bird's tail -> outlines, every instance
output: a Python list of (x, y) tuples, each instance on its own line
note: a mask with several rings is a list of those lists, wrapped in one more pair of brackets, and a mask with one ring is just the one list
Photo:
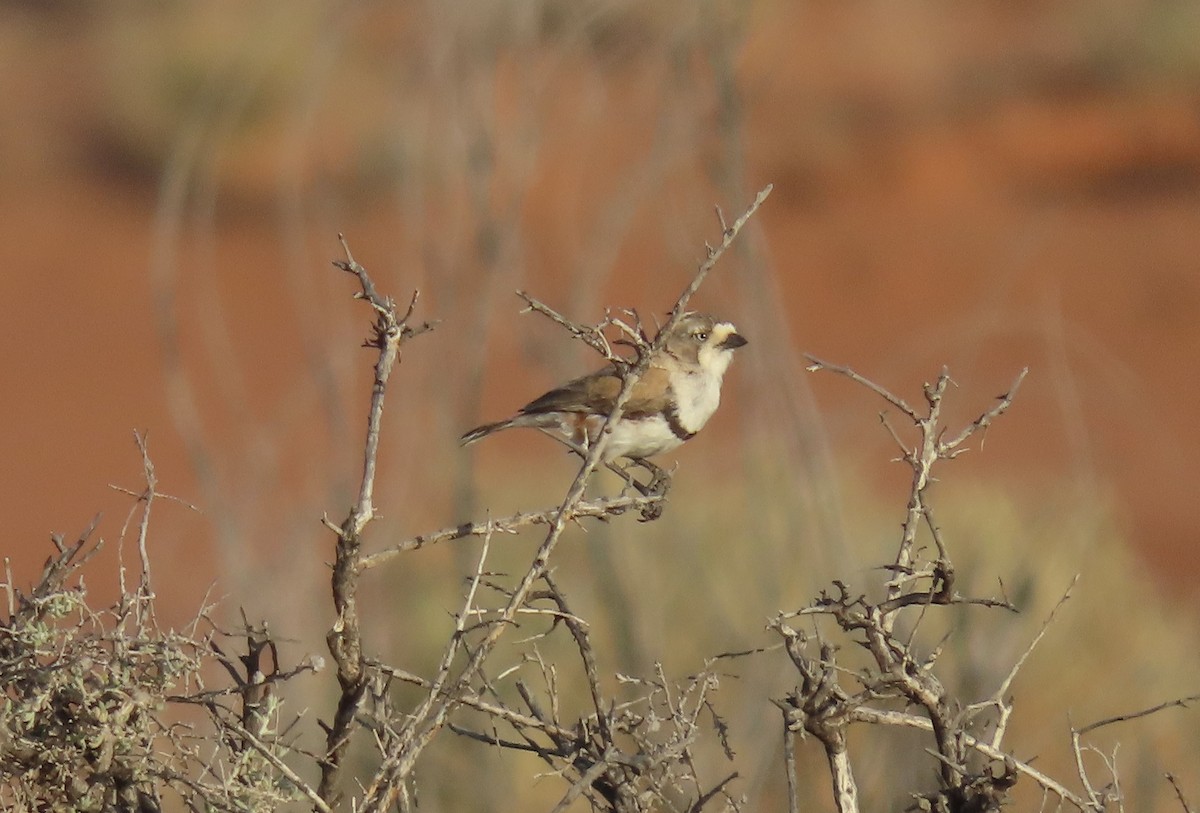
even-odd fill
[(565, 431), (562, 415), (551, 413), (526, 413), (522, 412), (513, 417), (493, 423), (481, 425), (465, 433), (460, 439), (460, 446), (467, 446), (494, 433), (508, 428), (527, 427), (537, 428), (554, 431)]
[(514, 425), (514, 419), (507, 419), (498, 422), (481, 425), (463, 434), (460, 439), (460, 446), (466, 446), (484, 438), (493, 433), (510, 427)]

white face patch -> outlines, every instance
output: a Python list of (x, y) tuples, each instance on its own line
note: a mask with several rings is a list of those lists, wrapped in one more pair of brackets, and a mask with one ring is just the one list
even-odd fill
[(727, 322), (723, 322), (715, 325), (709, 338), (699, 350), (698, 361), (701, 368), (705, 373), (716, 377), (718, 387), (733, 358), (733, 349), (718, 347), (732, 334), (737, 332), (735, 326)]
[(714, 414), (720, 403), (720, 393), (723, 377), (733, 359), (733, 349), (719, 346), (737, 329), (730, 323), (722, 322), (714, 326), (711, 333), (699, 350), (697, 369), (689, 370), (686, 374), (672, 377), (671, 385), (678, 402), (677, 413), (680, 425), (689, 432), (698, 432)]

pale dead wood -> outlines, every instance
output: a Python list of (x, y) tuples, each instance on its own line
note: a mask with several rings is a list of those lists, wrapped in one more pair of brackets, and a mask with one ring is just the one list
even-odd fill
[[(443, 542), (491, 533), (510, 534), (531, 526), (551, 524), (562, 506), (535, 511), (523, 512), (483, 522), (469, 522), (412, 537), (361, 558), (360, 565), (362, 570), (368, 570), (388, 562), (403, 553)], [(568, 519), (573, 520), (593, 518), (603, 521), (610, 517), (618, 516), (631, 510), (642, 511), (665, 501), (665, 496), (652, 494), (647, 496), (624, 496), (581, 501), (570, 509)]]
[(394, 300), (379, 293), (366, 269), (355, 261), (344, 238), (339, 234), (346, 258), (333, 264), (357, 279), (360, 289), (354, 296), (365, 301), (376, 314), (371, 337), (364, 345), (377, 351), (363, 456), (363, 467), (357, 500), (339, 527), (325, 521), (337, 534), (332, 589), (336, 620), (327, 635), (327, 644), (335, 662), (341, 695), (333, 720), (326, 725), (326, 755), (321, 761), (321, 779), (318, 794), (331, 807), (338, 807), (342, 794), (340, 787), (341, 768), (368, 682), (362, 648), (357, 594), (361, 563), (361, 533), (375, 515), (373, 499), (383, 412), (389, 379), (404, 342), (433, 328), (435, 323), (426, 322), (416, 327), (409, 325), (419, 295), (414, 291), (405, 314), (398, 314)]
[[(872, 704), (891, 698), (900, 698), (918, 710), (935, 742), (931, 749), (940, 785), (936, 793), (921, 798), (930, 809), (959, 809), (959, 805), (977, 805), (979, 810), (992, 810), (1003, 802), (1018, 770), (1011, 765), (999, 774), (971, 769), (967, 759), (977, 740), (966, 735), (966, 721), (984, 707), (1001, 709), (1000, 736), (1007, 720), (1001, 697), (1011, 682), (1011, 674), (991, 702), (959, 711), (960, 705), (934, 672), (942, 641), (923, 658), (915, 650), (920, 624), (933, 608), (973, 606), (1017, 610), (1007, 598), (963, 596), (956, 588), (957, 576), (950, 549), (930, 503), (929, 491), (936, 463), (959, 455), (967, 438), (984, 429), (1009, 408), (1026, 371), (1021, 371), (1006, 394), (948, 440), (941, 412), (951, 378), (946, 368), (922, 388), (925, 403), (920, 410), (886, 388), (847, 367), (810, 357), (810, 371), (829, 371), (847, 378), (883, 399), (912, 423), (916, 438), (908, 442), (883, 414), (880, 422), (901, 451), (901, 461), (912, 470), (905, 516), (895, 559), (883, 568), (891, 572), (882, 598), (874, 601), (838, 580), (807, 607), (779, 615), (768, 627), (781, 636), (800, 681), (782, 705), (787, 729), (813, 733), (825, 748), (835, 802), (839, 813), (856, 813), (859, 801), (844, 730), (854, 722), (882, 723), (889, 711)], [(851, 644), (869, 653), (869, 666), (849, 671), (836, 663), (836, 648), (819, 633), (815, 642), (788, 625), (789, 618), (828, 617)], [(900, 616), (910, 609), (918, 613), (903, 638), (894, 632)], [(933, 544), (936, 556), (928, 560), (919, 557), (918, 536), (923, 533)], [(850, 678), (862, 688), (852, 692), (841, 687), (841, 679)], [(999, 736), (991, 747), (998, 752)]]

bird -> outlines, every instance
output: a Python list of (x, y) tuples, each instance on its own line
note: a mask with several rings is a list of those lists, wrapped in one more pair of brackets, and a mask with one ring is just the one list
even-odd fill
[[(704, 313), (687, 312), (676, 322), (634, 385), (619, 420), (614, 425), (600, 462), (609, 463), (623, 456), (637, 462), (673, 450), (699, 433), (718, 408), (723, 377), (733, 359), (733, 352), (748, 343), (733, 324)], [(608, 415), (612, 412), (623, 382), (614, 364), (570, 381), (529, 402), (510, 418), (476, 427), (462, 435), (460, 444), (465, 446), (508, 428), (530, 427), (552, 432), (559, 431), (569, 446), (582, 453), (595, 443)]]

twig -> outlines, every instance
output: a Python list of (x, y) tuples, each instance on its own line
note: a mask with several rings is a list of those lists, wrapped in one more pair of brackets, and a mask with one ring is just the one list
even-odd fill
[(627, 336), (638, 351), (639, 358), (660, 348), (665, 337), (685, 314), (687, 305), (726, 250), (732, 245), (741, 230), (771, 193), (773, 185), (769, 184), (756, 195), (754, 202), (731, 225), (727, 224), (719, 207), (717, 212), (722, 231), (722, 240), (715, 246), (707, 245), (707, 257), (699, 266), (691, 281), (678, 298), (670, 311), (666, 322), (659, 330), (652, 347), (647, 346), (645, 334), (641, 327), (641, 320), (635, 318), (636, 325), (632, 327), (608, 315), (599, 327), (586, 326), (573, 322), (556, 311), (523, 291), (517, 291), (518, 295), (527, 302), (528, 310), (543, 314), (595, 349), (609, 361), (627, 365), (628, 361), (616, 355), (602, 332), (602, 327), (609, 324), (616, 326)]
[[(129, 525), (139, 506), (143, 505), (138, 528), (138, 550), (141, 569), (137, 596), (143, 597), (151, 595), (150, 562), (147, 547), (148, 531), (152, 504), (156, 497), (162, 496), (157, 491), (157, 477), (148, 450), (148, 436), (134, 430), (134, 438), (141, 455), (145, 487), (137, 492), (110, 484), (110, 488), (134, 497), (136, 501), (131, 506), (119, 534), (118, 555), (118, 568), (119, 588), (123, 596), (127, 593), (125, 583), (125, 570), (123, 562), (123, 554), (124, 542)], [(137, 612), (142, 612), (141, 605), (139, 601)], [(186, 505), (185, 501), (177, 500)], [(195, 506), (188, 506), (195, 510)]]
[(568, 319), (554, 309), (522, 290), (517, 290), (516, 294), (526, 302), (527, 306), (524, 312), (537, 312), (547, 317), (568, 331), (576, 338), (586, 343), (609, 361), (620, 362), (626, 361), (614, 353), (610, 343), (603, 333), (603, 327), (610, 322), (607, 319), (598, 326), (587, 326), (578, 324)]
[[(466, 523), (413, 537), (402, 541), (375, 553), (362, 557), (359, 561), (360, 569), (365, 571), (383, 564), (408, 551), (415, 550), (439, 543), (474, 536), (482, 536), (490, 530), (495, 533), (510, 534), (529, 526), (551, 524), (562, 506), (537, 511), (523, 512), (487, 522)], [(615, 498), (601, 498), (579, 502), (569, 512), (569, 519), (595, 518), (602, 519), (622, 514), (630, 510), (642, 510), (662, 502), (665, 496), (652, 494), (648, 496), (623, 496)]]
[[(511, 724), (515, 728), (527, 727), (537, 729), (556, 739), (569, 739), (575, 736), (575, 732), (548, 721), (539, 715), (531, 716), (514, 711), (504, 706), (487, 702), (476, 693), (464, 693), (457, 698), (464, 705)], [(394, 678), (430, 690), (434, 685), (432, 681), (409, 672), (373, 662), (372, 666)]]
[(783, 754), (788, 793), (788, 813), (800, 813), (799, 794), (799, 788), (795, 762), (796, 758), (795, 747), (795, 734), (787, 720), (787, 712), (785, 709), (784, 738), (784, 754)]
[(541, 577), (549, 589), (548, 596), (557, 606), (570, 633), (574, 640), (584, 666), (584, 672), (593, 703), (601, 736), (605, 742), (613, 742), (612, 733), (604, 707), (603, 696), (600, 687), (599, 671), (594, 652), (586, 627), (571, 611), (562, 592), (549, 572), (544, 572)]
[(689, 809), (688, 813), (699, 813), (707, 803), (717, 796), (731, 782), (739, 777), (739, 772), (733, 771), (707, 792), (700, 795), (695, 802)]
[(273, 749), (260, 740), (245, 727), (232, 720), (225, 720), (224, 725), (244, 739), (312, 803), (314, 809), (322, 813), (332, 813), (332, 809), (305, 780), (294, 771), (274, 753)]
[(722, 227), (722, 240), (717, 246), (708, 248), (708, 256), (701, 264), (691, 282), (681, 294), (671, 310), (667, 323), (660, 332), (660, 335), (670, 330), (686, 311), (688, 303), (722, 255), (731, 245), (740, 231), (765, 201), (773, 189), (773, 185), (769, 184), (758, 193), (750, 206), (730, 225), (725, 224), (724, 216), (718, 209), (718, 217)]
[(152, 503), (156, 495), (157, 477), (148, 452), (148, 438), (141, 433), (135, 432), (135, 440), (141, 453), (143, 465), (143, 470), (147, 488), (144, 496), (145, 504), (138, 532), (138, 549), (142, 569), (139, 587), (139, 591), (145, 594), (150, 592), (150, 564), (146, 546), (151, 508)]
[(863, 376), (847, 366), (839, 365), (824, 361), (810, 354), (804, 354), (810, 363), (806, 369), (810, 372), (827, 371), (844, 376), (872, 391), (901, 411), (915, 422), (919, 422), (922, 418), (906, 401), (875, 382)]
[[(165, 699), (169, 702), (206, 705), (220, 698), (243, 694), (245, 679), (235, 672), (231, 672), (237, 685), (216, 689), (206, 690), (187, 695), (167, 695)], [(270, 674), (264, 676), (260, 685), (265, 688), (276, 684), (281, 685), (304, 673), (319, 673), (324, 667), (323, 659), (311, 656), (288, 670), (277, 670)], [(217, 660), (228, 672), (232, 666), (232, 662), (218, 650)]]
[(388, 381), (404, 341), (433, 328), (435, 323), (426, 323), (414, 329), (408, 325), (418, 298), (415, 291), (403, 317), (398, 317), (394, 300), (379, 293), (366, 269), (355, 261), (344, 236), (338, 234), (347, 258), (333, 265), (357, 277), (361, 290), (354, 296), (367, 302), (376, 314), (372, 337), (365, 345), (378, 350), (363, 455), (363, 471), (357, 500), (339, 528), (325, 521), (337, 534), (332, 590), (336, 620), (325, 638), (336, 665), (341, 695), (333, 720), (326, 728), (326, 755), (321, 761), (320, 797), (332, 807), (337, 807), (342, 795), (339, 786), (341, 767), (355, 723), (358, 708), (367, 687), (357, 603), (358, 580), (361, 570), (361, 533), (374, 516), (373, 496), (383, 410)]
[(7, 601), (7, 621), (12, 622), (16, 613), (16, 600), (13, 581), (13, 576), (10, 557), (5, 556), (3, 560), (5, 573), (5, 581), (4, 585)]
[(438, 665), (437, 672), (429, 691), (424, 705), (431, 707), (441, 694), (450, 676), (452, 665), (464, 641), (467, 619), (474, 614), (475, 597), (485, 572), (484, 567), (489, 554), (493, 531), (490, 530), (484, 534), (475, 571), (469, 583), (467, 594), (463, 602), (462, 609), (457, 615), (453, 634), (444, 651)]
[[(962, 740), (968, 747), (989, 758), (1012, 764), (1017, 771), (1025, 775), (1045, 789), (1071, 804), (1081, 811), (1092, 811), (1087, 801), (1047, 775), (1007, 753), (968, 734), (962, 733)], [(864, 706), (854, 709), (851, 713), (853, 720), (869, 723), (907, 727), (929, 732), (933, 732), (933, 723), (926, 717), (901, 712), (880, 710)]]
[(1020, 371), (1007, 391), (998, 398), (998, 403), (990, 409), (983, 413), (951, 440), (940, 442), (939, 447), (939, 456), (949, 458), (958, 453), (957, 447), (977, 431), (986, 430), (996, 418), (1005, 413), (1011, 405), (1022, 382), (1029, 372), (1029, 368), (1025, 367)]
[(1038, 632), (1015, 663), (989, 700), (968, 707), (964, 713), (969, 718), (976, 709), (995, 706), (999, 712), (996, 728), (992, 736), (991, 745), (998, 748), (1005, 732), (1012, 709), (1011, 704), (1004, 699), (1017, 675), (1040, 642), (1064, 605), (1068, 600), (1081, 575), (1075, 574), (1064, 593), (1043, 622)]
[(1098, 729), (1116, 723), (1132, 720), (1151, 715), (1166, 709), (1176, 707), (1187, 708), (1189, 704), (1200, 700), (1200, 693), (1166, 701), (1151, 707), (1137, 711), (1114, 716), (1091, 723), (1076, 731), (1078, 737)]
[(1193, 813), (1193, 809), (1190, 805), (1174, 775), (1166, 772), (1165, 777), (1173, 788), (1180, 803), (1185, 813)]
[(564, 813), (572, 803), (609, 769), (613, 754), (607, 751), (601, 759), (596, 762), (580, 775), (557, 805), (550, 813)]
[(435, 323), (427, 323), (416, 329), (409, 327), (407, 323), (413, 312), (418, 298), (418, 292), (414, 292), (404, 317), (397, 317), (395, 300), (379, 294), (366, 269), (354, 260), (344, 236), (338, 235), (346, 255), (346, 261), (333, 261), (335, 266), (355, 276), (359, 282), (362, 290), (353, 297), (366, 301), (377, 314), (372, 339), (363, 345), (377, 349), (379, 353), (375, 366), (375, 376), (368, 416), (368, 426), (363, 458), (363, 469), (358, 498), (348, 518), (344, 533), (357, 538), (374, 516), (373, 495), (383, 407), (388, 379), (398, 358), (402, 341), (432, 328)]
[(58, 552), (58, 556), (50, 556), (44, 564), (41, 577), (28, 597), (22, 596), (18, 591), (17, 615), (27, 614), (32, 618), (41, 618), (45, 612), (45, 605), (42, 599), (59, 592), (68, 578), (82, 567), (104, 547), (104, 538), (97, 539), (93, 545), (85, 550), (101, 519), (101, 514), (96, 514), (74, 543), (69, 546), (65, 544), (60, 534), (51, 534), (51, 540)]

